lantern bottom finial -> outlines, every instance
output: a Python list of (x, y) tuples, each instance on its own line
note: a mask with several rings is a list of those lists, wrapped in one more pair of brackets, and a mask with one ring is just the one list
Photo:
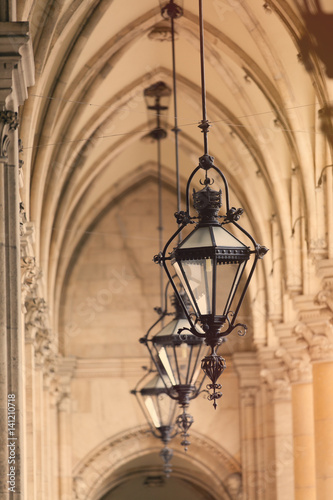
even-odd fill
[(208, 396), (208, 400), (213, 401), (213, 405), (216, 410), (217, 405), (216, 400), (222, 398), (222, 392), (219, 390), (222, 389), (222, 385), (216, 383), (218, 379), (223, 372), (226, 367), (226, 363), (223, 357), (218, 355), (215, 351), (216, 347), (214, 347), (211, 354), (203, 358), (201, 364), (202, 369), (212, 383), (207, 385), (207, 390), (213, 390), (213, 393)]
[(190, 446), (190, 442), (187, 438), (189, 437), (188, 431), (192, 424), (194, 420), (192, 416), (186, 412), (186, 408), (187, 407), (183, 406), (183, 413), (177, 417), (176, 422), (177, 425), (180, 430), (183, 439), (180, 445), (184, 446), (185, 453), (188, 449), (189, 444)]

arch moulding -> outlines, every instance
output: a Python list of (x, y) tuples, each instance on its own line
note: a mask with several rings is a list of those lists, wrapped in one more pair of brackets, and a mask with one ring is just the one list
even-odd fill
[[(134, 459), (153, 452), (159, 453), (161, 449), (161, 443), (152, 436), (147, 427), (139, 427), (112, 437), (102, 443), (83, 458), (76, 466), (73, 471), (73, 498), (80, 500), (98, 500), (105, 489), (107, 484), (111, 484), (117, 473), (117, 469)], [(241, 482), (241, 468), (239, 463), (224, 449), (215, 442), (200, 434), (192, 432), (191, 437), (191, 445), (190, 450), (186, 455), (180, 451), (174, 450), (174, 456), (183, 457), (185, 466), (184, 475), (188, 480), (190, 476), (191, 465), (196, 468), (196, 473), (201, 469), (200, 483), (217, 498), (221, 498), (221, 492), (225, 493), (223, 498), (232, 500), (233, 498), (228, 492), (226, 486), (231, 479), (237, 476)], [(195, 481), (195, 475), (192, 480)]]

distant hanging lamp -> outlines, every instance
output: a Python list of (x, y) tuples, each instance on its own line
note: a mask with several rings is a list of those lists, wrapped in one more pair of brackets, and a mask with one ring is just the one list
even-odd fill
[[(170, 398), (178, 402), (182, 412), (177, 418), (176, 422), (179, 428), (182, 438), (181, 445), (187, 450), (190, 444), (188, 431), (193, 422), (193, 418), (187, 411), (191, 400), (195, 399), (201, 392), (204, 378), (201, 373), (200, 366), (201, 359), (207, 349), (202, 338), (197, 337), (190, 332), (181, 335), (177, 334), (179, 330), (188, 330), (190, 325), (179, 302), (177, 297), (173, 297), (173, 304), (175, 311), (173, 319), (156, 334), (152, 337), (149, 336), (152, 329), (148, 330), (146, 336), (140, 339), (140, 342), (145, 344), (160, 376), (163, 381), (166, 392)], [(183, 298), (183, 302), (187, 303), (187, 298), (183, 290), (180, 293)], [(166, 309), (164, 315), (168, 314)]]
[[(167, 242), (162, 252), (154, 258), (155, 262), (162, 264), (175, 293), (179, 300), (190, 326), (179, 330), (179, 333), (186, 330), (196, 337), (204, 339), (207, 345), (211, 347), (211, 353), (202, 360), (202, 369), (212, 382), (206, 387), (213, 391), (209, 397), (216, 409), (216, 400), (222, 396), (221, 387), (217, 382), (225, 367), (225, 360), (215, 352), (226, 336), (236, 329), (244, 336), (247, 326), (236, 322), (237, 316), (257, 263), (268, 252), (267, 248), (257, 244), (252, 236), (237, 223), (243, 211), (230, 206), (228, 185), (225, 176), (214, 164), (214, 158), (208, 154), (208, 141), (207, 136), (210, 125), (206, 113), (206, 99), (204, 57), (204, 36), (202, 6), (202, 0), (199, 0), (200, 47), (203, 117), (199, 125), (203, 133), (204, 143), (204, 155), (199, 158), (199, 164), (189, 177), (186, 189), (186, 211), (181, 211), (175, 214), (179, 225), (178, 229)], [(191, 216), (189, 195), (190, 185), (194, 176), (199, 171), (204, 171), (203, 189), (193, 194), (193, 205), (198, 213), (198, 217)], [(224, 185), (225, 215), (218, 215), (222, 204), (222, 190), (216, 191), (210, 187), (213, 181), (208, 177), (208, 172), (214, 171), (219, 174)], [(178, 290), (178, 289), (167, 264), (170, 261), (191, 303), (195, 316), (194, 320)], [(193, 224), (198, 219), (197, 225), (187, 237), (169, 252), (169, 248), (179, 233), (189, 224)], [(226, 229), (225, 226), (230, 225), (247, 238), (245, 243)], [(245, 268), (251, 262), (246, 282), (241, 283)]]
[(166, 19), (175, 19), (181, 17), (183, 14), (183, 0), (178, 0), (178, 4), (172, 0), (167, 1), (165, 0), (159, 0), (161, 11), (162, 16)]
[(135, 389), (130, 392), (136, 396), (139, 405), (149, 425), (151, 431), (153, 435), (164, 443), (164, 448), (161, 450), (160, 455), (164, 462), (164, 472), (168, 478), (172, 470), (171, 461), (173, 454), (172, 449), (168, 446), (170, 441), (175, 437), (178, 432), (175, 425), (176, 401), (172, 400), (167, 394), (166, 387), (159, 374), (155, 374), (152, 379), (142, 386), (143, 381), (152, 371), (150, 370), (137, 385)]
[[(150, 112), (153, 111), (156, 119), (156, 126), (146, 135), (152, 140), (156, 141), (157, 147), (157, 163), (158, 207), (158, 220), (159, 246), (161, 249), (163, 245), (163, 221), (162, 198), (162, 188), (161, 141), (167, 137), (167, 133), (166, 128), (162, 126), (162, 119), (163, 113), (167, 111), (169, 107), (169, 102), (171, 94), (171, 90), (164, 81), (159, 81), (144, 89), (144, 97), (146, 102), (146, 106), (150, 116)], [(158, 309), (161, 314), (164, 309), (164, 286), (163, 273), (161, 269), (160, 278), (160, 291), (161, 307)]]

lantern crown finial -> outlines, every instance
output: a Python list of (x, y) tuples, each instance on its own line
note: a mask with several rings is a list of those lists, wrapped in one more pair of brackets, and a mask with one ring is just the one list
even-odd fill
[(214, 190), (207, 185), (201, 190), (197, 192), (193, 189), (193, 205), (195, 209), (198, 213), (200, 222), (209, 222), (211, 223), (215, 221), (218, 223), (217, 219), (218, 213), (222, 205), (222, 191), (220, 190), (218, 191)]

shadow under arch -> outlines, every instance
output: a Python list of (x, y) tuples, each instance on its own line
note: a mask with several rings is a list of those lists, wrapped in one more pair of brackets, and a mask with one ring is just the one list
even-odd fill
[[(132, 467), (138, 458), (158, 455), (161, 449), (161, 443), (152, 436), (147, 427), (140, 426), (112, 437), (99, 445), (82, 459), (73, 470), (73, 497), (77, 500), (99, 500), (108, 492), (132, 478), (149, 473), (162, 475), (162, 465), (156, 464), (156, 459), (148, 468)], [(172, 476), (199, 488), (207, 494), (207, 500), (231, 500), (236, 499), (231, 488), (228, 490), (231, 481), (236, 478), (241, 489), (241, 468), (239, 463), (221, 446), (208, 437), (196, 432), (191, 432), (191, 450), (187, 453), (174, 449), (174, 458), (179, 466), (172, 472)]]

